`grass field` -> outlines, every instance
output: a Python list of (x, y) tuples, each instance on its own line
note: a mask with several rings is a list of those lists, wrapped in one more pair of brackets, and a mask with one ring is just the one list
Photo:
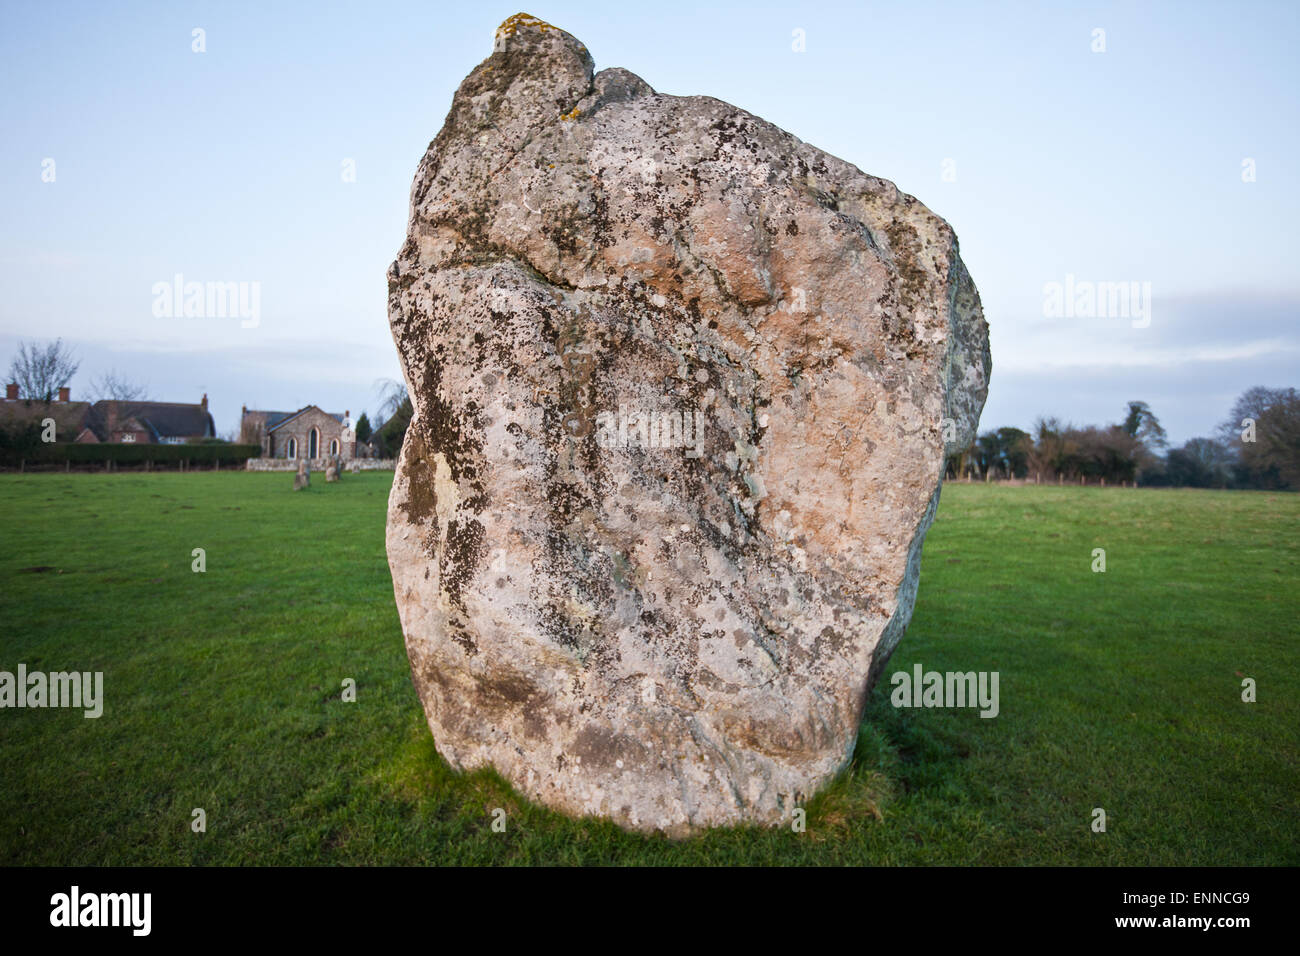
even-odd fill
[[(894, 709), (887, 676), (873, 693), (852, 768), (809, 806), (806, 833), (739, 828), (684, 841), (629, 835), (606, 823), (573, 820), (525, 803), (492, 773), (456, 774), (437, 755), (410, 679), (382, 543), (390, 473), (369, 473), (293, 495), (288, 474), (0, 475), (0, 669), (104, 671), (105, 708), (100, 720), (69, 710), (0, 710), (0, 864), (800, 863), (857, 864), (1300, 864), (1300, 646), (1300, 494), (949, 485), (926, 545), (920, 593), (912, 625), (888, 668), (999, 671), (1001, 714), (989, 721), (972, 710)], [(1242, 675), (1258, 681), (1258, 702), (1241, 701)], [(1107, 833), (1090, 831), (1094, 806), (1107, 811)], [(490, 811), (507, 809), (506, 833), (492, 832)], [(207, 833), (191, 832), (191, 810), (206, 811)], [(1090, 571), (1096, 547), (1106, 549), (1107, 572)], [(342, 701), (342, 680), (356, 680), (357, 703)], [(194, 548), (206, 550), (206, 573), (191, 571)]]

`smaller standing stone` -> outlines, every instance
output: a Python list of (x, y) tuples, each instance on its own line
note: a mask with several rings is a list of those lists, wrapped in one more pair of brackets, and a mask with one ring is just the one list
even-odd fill
[(297, 472), (294, 480), (293, 491), (303, 490), (309, 487), (310, 483), (310, 470), (307, 464), (306, 460), (300, 460), (298, 466)]

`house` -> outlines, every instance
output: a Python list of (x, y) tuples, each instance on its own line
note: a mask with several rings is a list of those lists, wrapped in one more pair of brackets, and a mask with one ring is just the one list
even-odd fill
[(68, 387), (59, 389), (57, 400), (49, 402), (19, 398), (19, 386), (13, 382), (6, 386), (6, 396), (0, 404), (0, 429), (11, 432), (17, 432), (29, 426), (44, 431), (46, 419), (52, 419), (55, 427), (54, 436), (56, 441), (72, 442), (84, 427), (91, 408), (91, 402), (71, 402)]
[(339, 414), (326, 412), (316, 405), (308, 405), (294, 412), (253, 410), (243, 406), (241, 421), (241, 443), (261, 445), (263, 457), (316, 460), (337, 456), (347, 459), (357, 457), (357, 442), (349, 411)]
[(76, 437), (78, 442), (140, 443), (153, 444), (185, 444), (216, 437), (213, 419), (208, 410), (208, 400), (205, 393), (198, 404), (140, 401), (101, 400), (92, 406), (84, 431)]
[(94, 403), (71, 401), (69, 387), (59, 388), (57, 400), (48, 402), (18, 398), (19, 386), (11, 382), (6, 389), (6, 397), (0, 404), (0, 427), (11, 428), (34, 424), (39, 428), (47, 418), (54, 420), (56, 441), (86, 443), (126, 443), (181, 444), (215, 437), (215, 426), (208, 409), (206, 394), (198, 404), (139, 401), (102, 400)]

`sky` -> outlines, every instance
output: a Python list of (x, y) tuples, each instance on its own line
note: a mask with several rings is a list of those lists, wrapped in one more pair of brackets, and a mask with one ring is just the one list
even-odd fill
[[(1176, 444), (1212, 431), (1248, 386), (1300, 386), (1300, 283), (1295, 226), (1300, 210), (1300, 3), (678, 3), (545, 2), (523, 8), (580, 38), (601, 68), (625, 66), (664, 94), (708, 94), (741, 107), (915, 196), (954, 226), (990, 325), (994, 373), (980, 428), (1029, 427), (1039, 415), (1087, 425), (1120, 421), (1129, 400), (1148, 401)], [(22, 340), (65, 339), (80, 360), (73, 398), (109, 369), (144, 385), (156, 401), (209, 401), (220, 434), (237, 429), (241, 406), (285, 411), (316, 403), (331, 412), (376, 410), (378, 381), (401, 375), (386, 318), (386, 272), (405, 236), (411, 178), (464, 76), (491, 53), (493, 31), (518, 3), (366, 2), (0, 2), (0, 374)], [(176, 275), (184, 282), (245, 283), (250, 309), (221, 316), (166, 315)], [(1079, 298), (1103, 283), (1122, 283), (1136, 308), (1116, 316)], [(1071, 309), (1052, 309), (1052, 283), (1072, 289)]]

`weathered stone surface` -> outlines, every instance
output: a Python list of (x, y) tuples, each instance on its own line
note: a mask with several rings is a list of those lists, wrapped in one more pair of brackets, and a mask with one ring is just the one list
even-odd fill
[(571, 813), (604, 815), (627, 827), (682, 833), (710, 825), (781, 821), (850, 759), (866, 692), (909, 623), (923, 537), (935, 510), (945, 453), (963, 448), (975, 431), (990, 372), (987, 327), (951, 228), (915, 199), (737, 108), (712, 98), (663, 96), (622, 68), (595, 73), (587, 48), (567, 33), (520, 14), (501, 26), (493, 53), (466, 78), (414, 178), (408, 237), (389, 272), (389, 318), (415, 408), (391, 493), (386, 546), (415, 683), (440, 752), (457, 768), (492, 765), (526, 795)]
[(305, 460), (300, 460), (298, 464), (296, 473), (294, 478), (293, 491), (303, 490), (309, 487), (310, 483), (310, 470)]

